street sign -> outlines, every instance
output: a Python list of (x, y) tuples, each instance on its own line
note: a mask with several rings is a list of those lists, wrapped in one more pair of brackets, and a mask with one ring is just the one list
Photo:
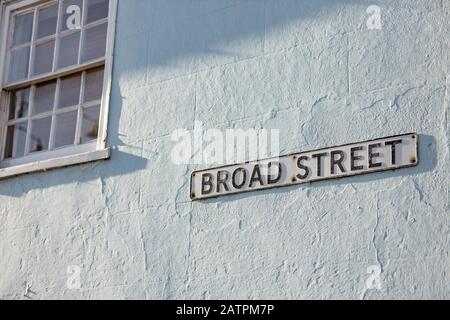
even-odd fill
[(294, 154), (280, 157), (226, 166), (194, 172), (191, 177), (191, 200), (198, 200), (241, 193), (325, 180), (333, 179), (397, 169), (418, 165), (418, 137), (416, 133), (407, 134), (378, 139)]

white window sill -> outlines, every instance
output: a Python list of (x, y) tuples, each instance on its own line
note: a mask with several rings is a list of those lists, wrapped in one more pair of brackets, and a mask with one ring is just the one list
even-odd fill
[(105, 160), (110, 158), (110, 149), (108, 148), (106, 149), (96, 150), (78, 154), (50, 159), (32, 162), (15, 166), (3, 168), (0, 169), (0, 179), (3, 179), (29, 173), (46, 171), (48, 170), (75, 165), (87, 163), (100, 160)]

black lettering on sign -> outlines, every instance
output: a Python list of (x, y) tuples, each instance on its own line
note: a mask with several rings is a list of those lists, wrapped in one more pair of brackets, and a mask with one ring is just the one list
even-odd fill
[(213, 178), (212, 174), (208, 173), (206, 173), (202, 175), (202, 195), (206, 195), (211, 193), (213, 190), (213, 184), (212, 182)]
[[(344, 173), (345, 173), (345, 169), (342, 164), (344, 160), (345, 156), (345, 154), (343, 151), (339, 150), (331, 152), (331, 174), (334, 175), (336, 170), (335, 170), (337, 165), (338, 166), (341, 172)], [(337, 158), (336, 160), (336, 156), (339, 156), (338, 160)]]
[(369, 168), (375, 168), (382, 167), (382, 163), (379, 162), (377, 163), (374, 162), (374, 158), (380, 157), (380, 153), (379, 152), (375, 153), (373, 151), (374, 149), (381, 148), (382, 146), (381, 142), (376, 144), (370, 144), (368, 147), (369, 164)]
[(221, 186), (223, 186), (225, 191), (230, 191), (230, 190), (227, 183), (229, 178), (229, 172), (227, 171), (218, 171), (217, 176), (217, 193), (220, 193), (221, 189)]
[(394, 141), (390, 141), (385, 143), (386, 146), (391, 146), (391, 157), (392, 165), (396, 165), (396, 145), (402, 143), (402, 140), (396, 140)]
[[(247, 179), (247, 170), (244, 168), (239, 168), (235, 170), (232, 177), (232, 182), (233, 188), (237, 189), (241, 189), (246, 183)], [(242, 173), (242, 179), (241, 183), (239, 183), (237, 182), (237, 178), (239, 173)]]
[(272, 175), (272, 169), (271, 171), (272, 166), (276, 163), (272, 162), (269, 162), (268, 167), (268, 183), (269, 185), (278, 183), (281, 179), (282, 175), (282, 167), (281, 163), (278, 162), (277, 165), (277, 171), (278, 175), (273, 178)]
[(317, 176), (320, 177), (322, 176), (322, 158), (327, 156), (329, 154), (325, 152), (325, 153), (316, 154), (312, 156), (312, 158), (317, 159)]
[(306, 156), (300, 156), (297, 161), (297, 166), (298, 168), (303, 170), (304, 172), (304, 174), (298, 174), (296, 177), (301, 180), (307, 179), (310, 173), (310, 168), (302, 164), (303, 161), (308, 161), (310, 157)]
[(351, 148), (351, 171), (356, 171), (365, 169), (364, 168), (364, 166), (358, 166), (355, 164), (356, 162), (364, 159), (362, 156), (357, 156), (356, 153), (358, 151), (362, 151), (364, 148), (361, 146), (357, 147)]
[(249, 188), (253, 187), (254, 183), (257, 182), (262, 186), (264, 185), (264, 183), (262, 179), (260, 168), (259, 164), (258, 164), (254, 166), (253, 172), (251, 178)]

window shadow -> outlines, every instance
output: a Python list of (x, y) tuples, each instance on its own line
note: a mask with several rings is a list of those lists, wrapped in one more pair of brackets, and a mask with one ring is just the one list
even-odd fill
[[(147, 160), (139, 156), (113, 148), (111, 151), (111, 158), (107, 160), (102, 160), (90, 163), (71, 166), (64, 168), (57, 168), (44, 172), (37, 172), (13, 177), (0, 181), (0, 195), (14, 197), (20, 197), (32, 190), (37, 190), (44, 189), (76, 183), (82, 189), (82, 184), (99, 179), (108, 179), (112, 177), (117, 177), (125, 175), (145, 169), (147, 165)], [(48, 201), (48, 199), (41, 199), (41, 201)]]

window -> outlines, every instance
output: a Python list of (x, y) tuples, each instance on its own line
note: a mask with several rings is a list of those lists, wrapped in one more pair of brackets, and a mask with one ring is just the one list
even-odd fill
[(1, 102), (1, 141), (0, 178), (21, 173), (107, 158), (109, 154), (105, 144), (107, 111), (109, 97), (116, 0), (23, 0), (9, 2), (4, 9), (2, 24), (0, 63), (2, 97)]

